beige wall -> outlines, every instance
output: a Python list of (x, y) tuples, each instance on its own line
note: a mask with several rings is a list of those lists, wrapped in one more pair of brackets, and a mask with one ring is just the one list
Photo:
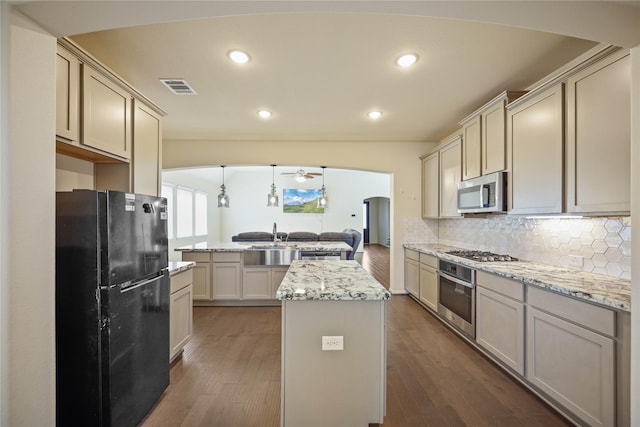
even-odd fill
[[(8, 30), (3, 22), (2, 62), (9, 67), (3, 70), (3, 124), (10, 125), (2, 133), (2, 191), (0, 195), (0, 210), (2, 229), (2, 277), (1, 288), (2, 325), (0, 341), (2, 348), (0, 421), (3, 426), (46, 426), (55, 424), (55, 320), (54, 316), (55, 260), (55, 207), (54, 202), (55, 186), (55, 59), (56, 39), (17, 14), (4, 9), (3, 18), (9, 18)], [(10, 84), (6, 86), (6, 70), (10, 76)]]
[(272, 163), (283, 165), (313, 164), (335, 168), (354, 169), (392, 173), (390, 217), (391, 249), (390, 269), (391, 291), (403, 291), (403, 221), (408, 218), (421, 218), (420, 199), (421, 163), (419, 157), (427, 152), (435, 144), (422, 142), (312, 142), (305, 141), (297, 142), (238, 141), (230, 142), (200, 141), (163, 141), (163, 169), (184, 167), (220, 165), (268, 165)]
[[(631, 50), (632, 70), (631, 119), (631, 167), (632, 216), (637, 223), (640, 210), (640, 45)], [(640, 326), (640, 311), (637, 303), (640, 299), (640, 227), (632, 227), (632, 308), (632, 325)], [(631, 366), (631, 402), (637, 402), (640, 397), (640, 327), (632, 327)], [(640, 404), (631, 404), (631, 425), (640, 425)]]

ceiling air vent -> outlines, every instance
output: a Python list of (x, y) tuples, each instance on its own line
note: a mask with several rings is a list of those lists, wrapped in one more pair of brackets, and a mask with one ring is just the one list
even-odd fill
[(176, 95), (198, 95), (185, 80), (181, 79), (159, 79), (163, 84)]

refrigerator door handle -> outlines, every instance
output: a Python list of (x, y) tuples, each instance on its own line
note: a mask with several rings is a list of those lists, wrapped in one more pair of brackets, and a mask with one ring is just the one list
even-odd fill
[(126, 292), (137, 289), (138, 288), (146, 285), (153, 282), (156, 282), (158, 279), (163, 277), (163, 275), (158, 275), (160, 276), (155, 276), (149, 279), (144, 280), (139, 282), (134, 282), (130, 284), (127, 286), (121, 286), (121, 292)]

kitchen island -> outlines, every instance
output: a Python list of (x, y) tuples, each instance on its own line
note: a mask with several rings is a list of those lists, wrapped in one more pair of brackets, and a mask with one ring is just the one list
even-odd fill
[(281, 426), (365, 426), (371, 423), (382, 423), (386, 408), (386, 304), (391, 294), (355, 261), (299, 261), (293, 261), (276, 293), (276, 298), (282, 302), (282, 337)]

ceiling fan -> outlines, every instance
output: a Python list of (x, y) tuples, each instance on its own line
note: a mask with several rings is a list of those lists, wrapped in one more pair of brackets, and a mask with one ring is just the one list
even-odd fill
[(304, 182), (308, 179), (312, 179), (316, 176), (322, 176), (322, 174), (320, 173), (313, 173), (315, 172), (308, 173), (303, 170), (304, 169), (300, 169), (296, 172), (286, 173), (281, 173), (281, 175), (286, 175), (295, 176), (295, 179), (300, 182)]

